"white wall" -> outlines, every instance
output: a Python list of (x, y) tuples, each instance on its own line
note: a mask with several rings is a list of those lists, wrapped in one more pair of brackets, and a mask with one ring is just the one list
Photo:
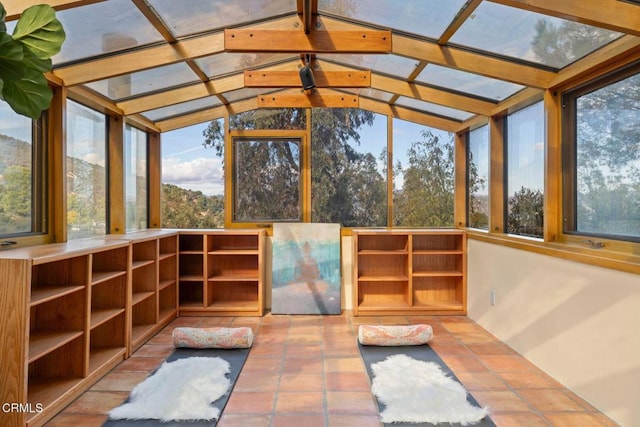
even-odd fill
[[(471, 318), (577, 394), (623, 426), (640, 426), (640, 276), (468, 239), (468, 313)], [(496, 306), (489, 305), (490, 289), (496, 290)]]

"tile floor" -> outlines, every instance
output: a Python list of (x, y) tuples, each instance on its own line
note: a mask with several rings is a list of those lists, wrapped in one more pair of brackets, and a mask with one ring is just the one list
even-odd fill
[(269, 315), (259, 318), (236, 317), (178, 318), (48, 423), (48, 427), (73, 426), (91, 427), (101, 425), (107, 418), (106, 413), (126, 399), (130, 390), (160, 364), (172, 352), (171, 333), (176, 326), (250, 326), (256, 334), (254, 344), (218, 425), (222, 427), (303, 426), (358, 427), (379, 426), (376, 406), (369, 390), (369, 380), (357, 349), (355, 334), (358, 324), (394, 324), (429, 323), (434, 331), (432, 346), (481, 405), (489, 405), (492, 419), (499, 426), (555, 426), (570, 427), (613, 426), (617, 425), (465, 316), (429, 317), (406, 316), (388, 317), (352, 317), (348, 311), (339, 316), (291, 316)]

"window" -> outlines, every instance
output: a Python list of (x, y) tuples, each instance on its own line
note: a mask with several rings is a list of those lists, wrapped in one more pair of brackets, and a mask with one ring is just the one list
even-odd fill
[(600, 79), (564, 95), (564, 169), (565, 195), (564, 208), (566, 233), (633, 241), (640, 241), (640, 151), (638, 143), (640, 139), (640, 63), (619, 72)]
[(507, 233), (539, 238), (543, 237), (544, 179), (544, 116), (543, 103), (539, 102), (511, 114), (507, 118), (506, 164), (507, 168), (506, 178), (507, 218), (506, 228)]
[(345, 227), (387, 226), (387, 117), (360, 109), (322, 108), (314, 108), (312, 112), (311, 149), (311, 176), (312, 222), (339, 223)]
[(302, 156), (302, 138), (232, 137), (233, 197), (233, 222), (302, 221), (302, 190), (301, 186)]
[(222, 157), (224, 153), (224, 131), (223, 120), (221, 119), (168, 132), (162, 134), (162, 198), (161, 202), (162, 218), (162, 226), (168, 228), (221, 228), (225, 226), (224, 213), (224, 177)]
[(467, 185), (468, 203), (467, 222), (469, 227), (488, 230), (489, 204), (488, 190), (489, 180), (489, 138), (488, 125), (485, 125), (468, 133), (467, 170)]
[(147, 228), (148, 218), (148, 195), (147, 191), (148, 185), (147, 154), (147, 134), (143, 131), (126, 124), (125, 131), (124, 164), (125, 178), (125, 199), (126, 227), (127, 231), (143, 230)]
[(107, 226), (107, 200), (106, 155), (107, 124), (105, 115), (84, 106), (69, 99), (67, 107), (67, 224), (69, 239), (106, 234)]
[(0, 101), (0, 236), (4, 237), (25, 235), (43, 232), (44, 224), (43, 208), (44, 204), (44, 179), (43, 162), (44, 145), (41, 133), (43, 126), (43, 120), (35, 121), (14, 112), (5, 101)]
[(393, 180), (394, 184), (393, 225), (407, 227), (450, 227), (454, 224), (454, 147), (453, 134), (397, 119), (393, 120)]

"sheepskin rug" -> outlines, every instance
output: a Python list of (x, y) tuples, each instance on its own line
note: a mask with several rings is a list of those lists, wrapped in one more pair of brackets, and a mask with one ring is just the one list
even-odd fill
[(406, 422), (413, 423), (459, 423), (464, 426), (480, 422), (488, 413), (487, 408), (480, 408), (472, 406), (466, 399), (467, 393), (463, 386), (449, 377), (443, 372), (438, 364), (431, 362), (419, 361), (403, 354), (391, 356), (380, 362), (375, 363), (371, 366), (374, 376), (372, 383), (372, 392), (385, 407), (380, 414), (382, 423)]
[(220, 410), (211, 404), (225, 394), (230, 389), (230, 381), (226, 376), (231, 368), (228, 362), (218, 357), (190, 357), (170, 362), (164, 362), (156, 372), (134, 388), (130, 395), (129, 401), (110, 411), (109, 415), (111, 419), (156, 419), (164, 422), (173, 421), (210, 420), (217, 419), (220, 415)]

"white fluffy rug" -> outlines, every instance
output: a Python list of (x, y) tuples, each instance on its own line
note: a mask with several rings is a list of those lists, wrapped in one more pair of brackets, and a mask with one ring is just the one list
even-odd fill
[(221, 358), (191, 357), (163, 364), (156, 372), (133, 389), (128, 402), (110, 411), (109, 415), (111, 419), (155, 419), (166, 422), (171, 421), (209, 420), (218, 419), (221, 410), (210, 405), (226, 393), (230, 386), (230, 382), (226, 375), (229, 371), (229, 363)]
[(467, 393), (463, 386), (446, 375), (436, 363), (415, 360), (408, 356), (400, 354), (391, 356), (384, 360), (373, 364), (372, 368), (374, 375), (372, 383), (372, 392), (386, 408), (380, 413), (382, 423), (405, 422), (415, 423), (426, 422), (435, 424), (440, 423), (459, 423), (463, 425), (476, 424), (487, 415), (487, 408), (480, 408), (472, 406), (466, 399)]

